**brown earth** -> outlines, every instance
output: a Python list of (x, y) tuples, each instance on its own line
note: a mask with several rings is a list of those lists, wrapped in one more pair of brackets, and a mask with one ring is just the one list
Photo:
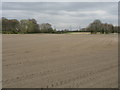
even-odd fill
[(16, 35), (12, 34), (14, 35), (3, 35), (3, 62), (2, 60), (3, 68), (2, 66), (3, 74), (3, 88), (117, 88), (118, 86), (118, 39), (117, 34), (115, 35), (110, 34), (106, 35), (80, 35), (72, 34), (74, 35), (68, 34), (26, 34)]

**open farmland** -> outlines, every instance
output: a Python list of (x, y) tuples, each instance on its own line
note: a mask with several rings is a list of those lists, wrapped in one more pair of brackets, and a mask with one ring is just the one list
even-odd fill
[(13, 34), (8, 35), (3, 34), (3, 62), (2, 60), (3, 66), (3, 88), (21, 88), (19, 87), (26, 88), (108, 88), (112, 87), (113, 88), (117, 88), (118, 86), (118, 39), (117, 34), (115, 35), (111, 34), (105, 35), (99, 35), (83, 34), (85, 35), (79, 34), (26, 34), (17, 35)]

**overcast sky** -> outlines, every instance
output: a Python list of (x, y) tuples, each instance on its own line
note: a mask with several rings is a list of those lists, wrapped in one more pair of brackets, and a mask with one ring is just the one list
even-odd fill
[(40, 24), (43, 23), (48, 23), (52, 24), (53, 27), (57, 29), (76, 29), (80, 27), (84, 27), (88, 26), (88, 24), (92, 22), (96, 19), (100, 19), (104, 24), (105, 22), (110, 23), (114, 25), (117, 25), (118, 21), (118, 3), (116, 2), (3, 2), (2, 7), (3, 5), (2, 12), (2, 16), (7, 18), (12, 19), (14, 18), (20, 20), (20, 19), (24, 19), (35, 18)]

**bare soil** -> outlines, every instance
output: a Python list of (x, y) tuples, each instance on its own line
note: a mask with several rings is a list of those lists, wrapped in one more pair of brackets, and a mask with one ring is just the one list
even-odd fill
[(117, 88), (118, 86), (118, 39), (117, 34), (115, 35), (110, 34), (106, 35), (90, 35), (92, 34), (84, 35), (80, 34), (80, 35), (76, 34), (70, 35), (72, 34), (23, 34), (19, 35), (11, 34), (9, 35), (3, 35), (3, 59), (2, 63), (3, 73), (3, 88)]

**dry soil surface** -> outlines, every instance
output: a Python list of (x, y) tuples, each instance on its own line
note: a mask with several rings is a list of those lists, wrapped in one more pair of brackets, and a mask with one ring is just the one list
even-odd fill
[(3, 68), (3, 88), (112, 88), (117, 88), (118, 86), (118, 39), (117, 35), (110, 35), (112, 34), (104, 35), (78, 35), (72, 34), (74, 35), (66, 34), (25, 34), (17, 35), (11, 34), (13, 35), (3, 35), (3, 62), (2, 60)]

